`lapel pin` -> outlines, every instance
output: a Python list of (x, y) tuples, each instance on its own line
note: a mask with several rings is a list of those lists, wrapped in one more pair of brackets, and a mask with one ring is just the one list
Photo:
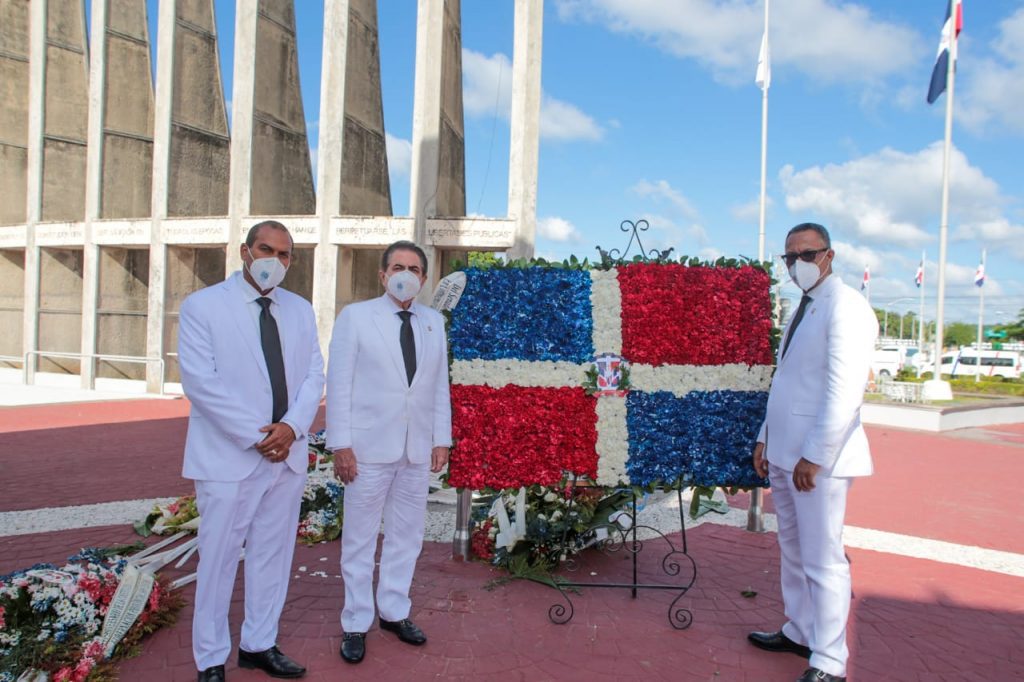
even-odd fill
[(428, 325), (427, 330), (429, 332), (433, 331), (432, 330), (432, 327)]

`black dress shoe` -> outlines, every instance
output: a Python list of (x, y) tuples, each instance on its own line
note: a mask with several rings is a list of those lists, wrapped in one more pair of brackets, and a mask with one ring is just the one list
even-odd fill
[(807, 646), (799, 644), (790, 639), (781, 630), (776, 632), (753, 632), (748, 635), (748, 640), (757, 647), (772, 652), (784, 652), (793, 653), (804, 658), (810, 658), (812, 652)]
[(352, 664), (356, 664), (363, 660), (365, 653), (365, 641), (366, 633), (345, 632), (343, 636), (340, 652), (341, 657), (347, 662)]
[(225, 682), (225, 670), (224, 665), (217, 665), (198, 672), (198, 682)]
[(415, 625), (411, 620), (405, 619), (398, 621), (390, 621), (380, 618), (379, 623), (381, 629), (396, 633), (401, 641), (417, 646), (426, 643), (427, 639), (425, 635), (420, 628)]
[(800, 678), (796, 682), (846, 682), (847, 677), (828, 674), (817, 668), (811, 667), (806, 670)]
[(238, 664), (240, 668), (251, 669), (257, 668), (262, 670), (272, 677), (288, 679), (300, 678), (305, 675), (306, 669), (281, 653), (277, 646), (274, 646), (262, 652), (249, 652), (239, 648)]

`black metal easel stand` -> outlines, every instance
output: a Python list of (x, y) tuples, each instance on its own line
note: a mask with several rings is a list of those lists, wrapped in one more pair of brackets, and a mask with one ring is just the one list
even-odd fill
[[(631, 522), (629, 529), (624, 529), (616, 523), (607, 523), (597, 527), (606, 529), (608, 537), (597, 542), (597, 549), (609, 553), (624, 551), (631, 555), (632, 582), (562, 582), (551, 575), (551, 583), (559, 592), (565, 603), (554, 603), (548, 610), (549, 619), (556, 624), (565, 624), (574, 617), (573, 603), (565, 589), (586, 587), (603, 588), (628, 588), (635, 600), (639, 589), (671, 590), (679, 592), (668, 607), (667, 616), (671, 627), (680, 630), (688, 628), (694, 617), (690, 610), (676, 605), (695, 583), (697, 572), (696, 561), (688, 554), (681, 488), (678, 484), (675, 488), (679, 505), (679, 514), (681, 534), (681, 547), (677, 549), (672, 540), (659, 530), (650, 526), (637, 526), (637, 497), (634, 491), (628, 516)], [(682, 577), (682, 583), (641, 583), (638, 578), (638, 557), (645, 545), (645, 541), (637, 538), (637, 531), (641, 528), (653, 531), (659, 537), (651, 538), (648, 542), (663, 540), (667, 546), (667, 552), (661, 557), (660, 567), (667, 578)], [(575, 557), (569, 557), (562, 565), (570, 571), (578, 570), (579, 566)], [(571, 493), (567, 513), (571, 510), (576, 491), (576, 476), (571, 481)], [(689, 579), (685, 579), (684, 569), (689, 561)], [(563, 548), (565, 543), (567, 532), (563, 537)]]

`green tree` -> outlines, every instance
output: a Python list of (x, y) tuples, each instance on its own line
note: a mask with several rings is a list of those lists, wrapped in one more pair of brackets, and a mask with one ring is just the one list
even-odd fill
[(953, 346), (959, 347), (969, 345), (977, 340), (977, 326), (971, 324), (960, 322), (952, 322), (945, 326), (944, 331), (944, 344), (946, 347)]
[(1007, 334), (1007, 340), (1014, 340), (1019, 341), (1024, 340), (1024, 309), (1021, 309), (1018, 314), (1018, 319), (1014, 322), (1004, 325), (998, 325), (994, 328), (998, 331), (1005, 331)]

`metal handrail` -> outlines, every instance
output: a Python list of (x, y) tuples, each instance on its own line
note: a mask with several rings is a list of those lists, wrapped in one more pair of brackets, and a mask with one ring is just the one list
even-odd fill
[(152, 362), (158, 363), (160, 371), (159, 395), (164, 395), (164, 389), (166, 366), (164, 359), (159, 357), (129, 356), (106, 354), (92, 354), (36, 350), (24, 352), (23, 359), (23, 383), (27, 385), (33, 384), (29, 378), (30, 373), (29, 356), (56, 357), (70, 359), (76, 359), (81, 362), (87, 358), (111, 362), (123, 362), (143, 364), (147, 365)]

